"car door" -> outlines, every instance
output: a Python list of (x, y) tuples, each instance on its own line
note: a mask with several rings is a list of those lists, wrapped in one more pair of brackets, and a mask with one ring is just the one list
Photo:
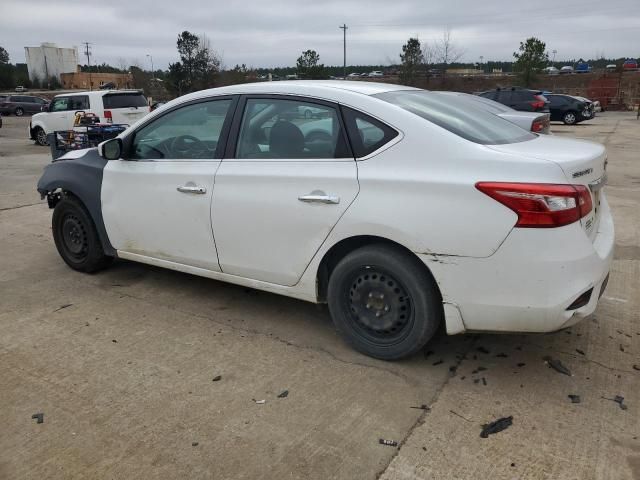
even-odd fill
[(71, 97), (67, 96), (54, 98), (52, 102), (44, 124), (46, 133), (51, 133), (55, 131), (71, 130), (73, 123), (74, 113), (70, 108), (70, 101)]
[(550, 112), (550, 120), (555, 121), (561, 121), (563, 116), (566, 104), (565, 100), (563, 97), (555, 95), (548, 96)]
[(170, 110), (142, 125), (123, 140), (125, 158), (108, 162), (104, 169), (101, 197), (104, 222), (111, 243), (118, 251), (215, 271), (220, 271), (211, 223), (211, 203), (215, 172), (219, 165), (228, 132), (231, 114), (237, 99), (233, 97), (216, 97), (188, 103)]
[[(212, 220), (221, 269), (225, 273), (286, 286), (296, 284), (316, 252), (358, 193), (357, 166), (347, 142), (339, 108), (334, 104), (292, 96), (246, 96), (234, 119), (233, 132), (225, 157), (216, 174), (212, 208)], [(305, 118), (304, 113), (308, 107), (316, 110), (315, 118)]]

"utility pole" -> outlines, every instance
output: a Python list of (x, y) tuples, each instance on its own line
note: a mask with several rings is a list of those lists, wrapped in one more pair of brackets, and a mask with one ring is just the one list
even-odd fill
[(90, 92), (92, 89), (92, 77), (91, 73), (90, 56), (91, 56), (90, 47), (91, 43), (89, 42), (82, 42), (85, 47), (85, 54), (87, 58), (87, 63), (89, 71), (89, 86)]
[(552, 52), (553, 54), (552, 60), (552, 64), (556, 63), (555, 62), (555, 57), (557, 52), (558, 51), (554, 49)]
[(146, 56), (150, 58), (151, 67), (152, 79), (153, 77), (154, 67), (153, 62), (153, 58), (151, 54), (146, 54)]
[(345, 23), (344, 25), (338, 27), (343, 30), (343, 78), (346, 79), (346, 31), (348, 28)]

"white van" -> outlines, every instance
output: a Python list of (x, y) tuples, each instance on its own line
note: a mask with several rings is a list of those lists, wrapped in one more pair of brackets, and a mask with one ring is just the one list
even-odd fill
[(29, 128), (29, 136), (39, 145), (47, 145), (47, 135), (56, 131), (72, 130), (76, 111), (82, 111), (95, 114), (103, 123), (126, 124), (130, 125), (148, 114), (150, 110), (147, 99), (140, 90), (103, 90), (101, 91), (91, 91), (62, 94), (53, 98), (46, 110), (32, 116)]

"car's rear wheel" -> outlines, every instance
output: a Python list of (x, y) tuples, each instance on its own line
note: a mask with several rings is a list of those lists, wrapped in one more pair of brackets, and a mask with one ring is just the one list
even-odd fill
[(94, 222), (84, 206), (76, 197), (65, 195), (56, 205), (53, 213), (52, 224), (53, 235), (57, 250), (63, 259), (72, 269), (88, 273), (94, 272), (102, 269), (109, 265), (114, 258), (105, 255)]
[(15, 115), (18, 116), (22, 116), (24, 115), (24, 111), (23, 108), (19, 107), (17, 107), (14, 111)]
[(42, 146), (46, 146), (48, 145), (48, 141), (46, 133), (41, 127), (36, 127), (34, 133), (34, 137), (37, 144)]
[(358, 249), (345, 256), (331, 272), (328, 288), (328, 302), (331, 315), (336, 327), (349, 343), (360, 352), (373, 357), (388, 360), (400, 359), (419, 351), (435, 333), (442, 318), (442, 307), (439, 291), (431, 275), (419, 261), (400, 249), (382, 244), (375, 244)]
[(563, 116), (563, 122), (567, 125), (572, 125), (576, 123), (577, 119), (575, 112), (566, 112)]

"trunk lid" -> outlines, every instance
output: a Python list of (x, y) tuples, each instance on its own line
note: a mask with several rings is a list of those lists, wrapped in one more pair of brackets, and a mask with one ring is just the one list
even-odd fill
[(587, 236), (593, 241), (596, 235), (600, 218), (600, 197), (606, 181), (607, 152), (603, 145), (583, 140), (563, 138), (552, 136), (542, 135), (533, 140), (512, 144), (489, 146), (489, 148), (514, 155), (520, 155), (532, 158), (543, 159), (555, 163), (562, 169), (569, 184), (586, 186), (590, 190), (593, 207), (591, 212), (580, 220)]

